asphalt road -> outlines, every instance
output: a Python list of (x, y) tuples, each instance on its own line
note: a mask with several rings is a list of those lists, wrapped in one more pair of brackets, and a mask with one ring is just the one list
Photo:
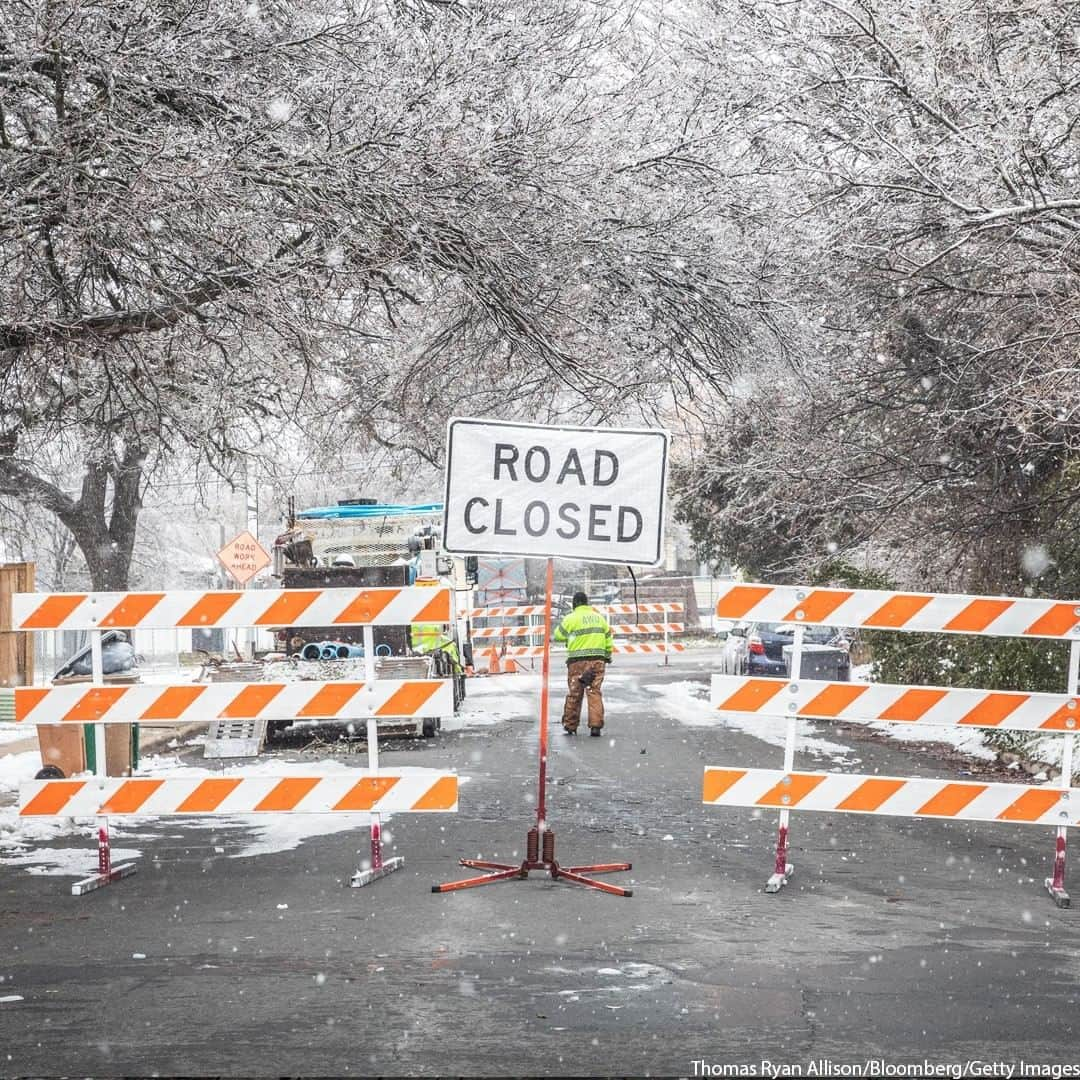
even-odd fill
[[(702, 806), (700, 792), (704, 764), (778, 767), (782, 751), (742, 732), (685, 725), (659, 715), (648, 685), (703, 676), (708, 662), (689, 657), (678, 669), (624, 663), (610, 672), (608, 737), (567, 739), (553, 727), (549, 811), (563, 863), (632, 860), (632, 899), (618, 898), (535, 877), (447, 895), (431, 894), (430, 884), (463, 876), (458, 857), (521, 858), (535, 798), (535, 722), (523, 717), (384, 750), (383, 762), (456, 768), (465, 777), (457, 816), (397, 816), (389, 826), (406, 868), (362, 890), (345, 887), (367, 830), (309, 838), (296, 850), (237, 860), (242, 833), (209, 831), (174, 819), (153, 825), (136, 876), (84, 898), (70, 897), (67, 880), (0, 867), (0, 1074), (700, 1074), (708, 1066), (846, 1064), (881, 1058), (893, 1063), (1077, 1063), (1078, 912), (1056, 909), (1043, 890), (1053, 838), (1040, 828), (806, 814), (793, 819), (795, 878), (779, 896), (761, 893), (770, 868), (776, 815)], [(850, 771), (916, 775), (956, 775), (910, 746), (829, 731), (830, 740), (851, 745)], [(523, 685), (501, 676), (511, 693)]]

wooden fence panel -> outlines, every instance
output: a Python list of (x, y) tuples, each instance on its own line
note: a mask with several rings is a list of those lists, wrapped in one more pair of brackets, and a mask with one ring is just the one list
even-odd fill
[(12, 593), (33, 592), (35, 588), (35, 563), (15, 563), (0, 565), (0, 686), (8, 687), (32, 684), (34, 669), (34, 639), (31, 633), (13, 632), (8, 629), (12, 624), (11, 597)]

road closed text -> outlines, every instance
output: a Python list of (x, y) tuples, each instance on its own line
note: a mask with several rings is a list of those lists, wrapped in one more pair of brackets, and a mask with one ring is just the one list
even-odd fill
[[(492, 500), (478, 495), (467, 500), (464, 509), (464, 526), (471, 535), (480, 535), (490, 530), (494, 536), (513, 537), (521, 530), (531, 538), (544, 538), (550, 531), (563, 540), (571, 541), (583, 536), (590, 541), (628, 544), (640, 539), (645, 521), (638, 507), (569, 498), (552, 506), (546, 499), (533, 499), (525, 504), (519, 516), (510, 521), (503, 497)], [(581, 452), (571, 447), (562, 463), (555, 463), (555, 486), (565, 485), (568, 493), (593, 488), (593, 497), (618, 479), (619, 461), (615, 452), (597, 449), (583, 463)], [(518, 446), (498, 442), (494, 447), (493, 480), (502, 481), (544, 484), (553, 476), (553, 463), (548, 448), (531, 445), (522, 456)]]
[(445, 545), (451, 551), (546, 555), (654, 565), (661, 556), (663, 482), (666, 478), (666, 435), (661, 432), (625, 432), (595, 429), (556, 429), (475, 421), (452, 421), (448, 467)]

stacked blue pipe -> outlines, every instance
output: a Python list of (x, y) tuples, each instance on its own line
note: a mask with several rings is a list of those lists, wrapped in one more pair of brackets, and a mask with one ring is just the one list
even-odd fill
[(301, 659), (310, 661), (319, 660), (352, 659), (363, 658), (364, 650), (362, 646), (336, 642), (324, 641), (305, 644), (299, 654)]

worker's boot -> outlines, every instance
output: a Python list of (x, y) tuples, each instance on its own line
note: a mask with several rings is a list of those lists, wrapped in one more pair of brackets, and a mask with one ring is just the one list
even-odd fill
[(595, 737), (601, 736), (602, 732), (602, 728), (598, 727), (590, 727), (590, 736)]

